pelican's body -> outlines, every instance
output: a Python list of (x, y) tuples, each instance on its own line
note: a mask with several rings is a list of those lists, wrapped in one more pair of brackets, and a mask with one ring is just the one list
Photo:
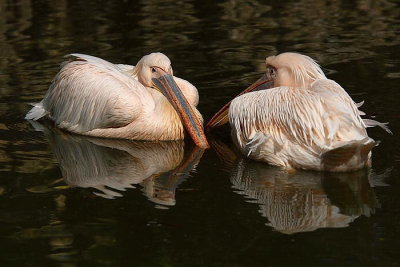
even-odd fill
[[(234, 140), (241, 151), (250, 158), (278, 166), (289, 168), (325, 171), (350, 171), (359, 169), (370, 165), (371, 149), (377, 144), (368, 136), (365, 128), (379, 125), (390, 132), (384, 124), (371, 120), (364, 120), (360, 117), (363, 113), (357, 109), (360, 105), (355, 103), (341, 86), (332, 80), (327, 79), (317, 63), (309, 57), (295, 53), (284, 53), (277, 56), (266, 58), (267, 72), (261, 83), (269, 82), (271, 89), (245, 93), (237, 97), (231, 102), (228, 114)], [(259, 85), (251, 87), (251, 91), (255, 89)], [(213, 125), (216, 117), (209, 124)]]
[[(91, 136), (141, 140), (178, 140), (184, 138), (185, 120), (196, 125), (202, 131), (202, 118), (196, 107), (199, 100), (197, 89), (188, 81), (175, 77), (171, 78), (171, 83), (176, 83), (179, 93), (178, 101), (186, 101), (186, 104), (176, 103), (154, 82), (165, 82), (161, 79), (164, 74), (172, 77), (172, 69), (170, 59), (161, 53), (153, 53), (142, 58), (136, 66), (114, 64), (93, 56), (78, 54), (72, 54), (73, 59), (65, 63), (53, 81), (43, 100), (32, 108), (25, 118), (36, 120), (46, 116), (54, 121), (58, 127), (74, 133)], [(189, 114), (189, 119), (182, 119), (181, 113)], [(179, 107), (183, 110), (180, 114)]]

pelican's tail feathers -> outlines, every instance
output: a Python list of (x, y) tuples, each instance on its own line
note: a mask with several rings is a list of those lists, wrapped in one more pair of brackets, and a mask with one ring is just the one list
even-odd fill
[(335, 171), (339, 172), (348, 171), (352, 171), (366, 167), (370, 167), (370, 153), (373, 147), (377, 146), (379, 143), (368, 137), (361, 140), (354, 140), (326, 152), (322, 154), (322, 169), (328, 171)]
[(40, 103), (33, 103), (33, 108), (26, 114), (25, 119), (32, 120), (37, 120), (47, 115), (47, 111), (44, 108), (42, 104), (42, 102), (38, 102)]
[(363, 119), (364, 124), (365, 122), (366, 127), (374, 127), (378, 126), (382, 128), (384, 130), (390, 134), (393, 134), (387, 125), (389, 123), (383, 123), (370, 119)]

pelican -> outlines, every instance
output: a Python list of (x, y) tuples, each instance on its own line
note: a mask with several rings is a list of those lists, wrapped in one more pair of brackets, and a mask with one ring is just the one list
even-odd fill
[(195, 86), (183, 79), (173, 76), (173, 72), (169, 58), (161, 53), (152, 53), (141, 58), (136, 66), (113, 64), (97, 57), (80, 54), (69, 54), (70, 60), (62, 65), (61, 69), (54, 79), (42, 101), (36, 104), (27, 114), (25, 118), (31, 120), (37, 120), (44, 117), (53, 120), (58, 127), (73, 133), (89, 136), (112, 138), (142, 140), (179, 140), (184, 138), (184, 129), (188, 132), (198, 147), (207, 148), (208, 144), (202, 127), (203, 119), (196, 107), (199, 100), (198, 92)]
[(366, 128), (378, 126), (391, 133), (386, 124), (369, 119), (362, 119), (363, 112), (357, 109), (364, 103), (356, 104), (341, 86), (333, 80), (327, 79), (320, 67), (312, 58), (296, 53), (284, 53), (266, 58), (266, 73), (257, 81), (246, 89), (237, 97), (221, 109), (208, 123), (206, 127), (216, 127), (229, 121), (232, 129), (232, 138), (242, 153), (252, 159), (265, 162), (291, 170), (302, 169), (339, 172), (355, 170), (370, 166), (371, 150), (377, 143), (367, 135)]

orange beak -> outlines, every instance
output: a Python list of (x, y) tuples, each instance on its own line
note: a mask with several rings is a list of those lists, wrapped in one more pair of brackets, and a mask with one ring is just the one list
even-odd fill
[(199, 119), (194, 112), (191, 106), (174, 80), (172, 75), (162, 70), (158, 69), (157, 70), (161, 76), (158, 78), (153, 78), (152, 81), (156, 86), (164, 95), (169, 101), (178, 113), (185, 128), (193, 140), (196, 145), (201, 148), (210, 148), (204, 132), (203, 126)]
[[(206, 128), (212, 128), (220, 126), (226, 124), (228, 121), (228, 113), (231, 101), (230, 101), (222, 107), (211, 119), (208, 123), (207, 122)], [(264, 74), (263, 76), (238, 95), (236, 97), (250, 92), (262, 90), (267, 89), (269, 89), (273, 87), (273, 80), (269, 78)]]

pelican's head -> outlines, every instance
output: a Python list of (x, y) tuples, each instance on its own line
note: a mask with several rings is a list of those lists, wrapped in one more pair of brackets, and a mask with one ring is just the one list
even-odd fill
[(266, 66), (267, 70), (265, 74), (265, 79), (273, 82), (272, 87), (279, 87), (283, 86), (299, 88), (309, 88), (311, 85), (311, 83), (318, 79), (322, 79), (326, 77), (323, 72), (317, 63), (311, 58), (307, 56), (296, 53), (288, 52), (275, 56), (271, 56), (266, 58)]
[[(266, 58), (266, 71), (263, 76), (238, 95), (238, 96), (249, 92), (273, 88), (276, 87), (290, 87), (302, 89), (308, 89), (315, 80), (326, 78), (323, 72), (317, 63), (312, 58), (298, 53), (288, 52), (287, 53), (283, 53), (276, 56), (271, 56)], [(228, 122), (228, 110), (230, 105), (229, 101), (225, 106), (218, 111), (208, 123), (206, 127), (214, 127), (222, 125)]]
[(170, 60), (167, 56), (161, 53), (151, 53), (151, 54), (144, 56), (138, 63), (135, 68), (134, 73), (138, 76), (138, 81), (145, 86), (158, 90), (165, 96), (180, 116), (183, 125), (197, 146), (204, 148), (208, 148), (209, 146), (204, 132), (202, 123), (194, 112), (192, 107), (187, 100), (181, 90), (176, 83), (173, 77), (173, 73)]
[(173, 75), (173, 72), (170, 59), (165, 55), (161, 53), (157, 52), (156, 53), (152, 53), (143, 57), (137, 64), (135, 68), (135, 73), (137, 76), (140, 83), (147, 87), (150, 87), (158, 90), (154, 83), (152, 79), (154, 78), (158, 79), (161, 76), (166, 74)]

